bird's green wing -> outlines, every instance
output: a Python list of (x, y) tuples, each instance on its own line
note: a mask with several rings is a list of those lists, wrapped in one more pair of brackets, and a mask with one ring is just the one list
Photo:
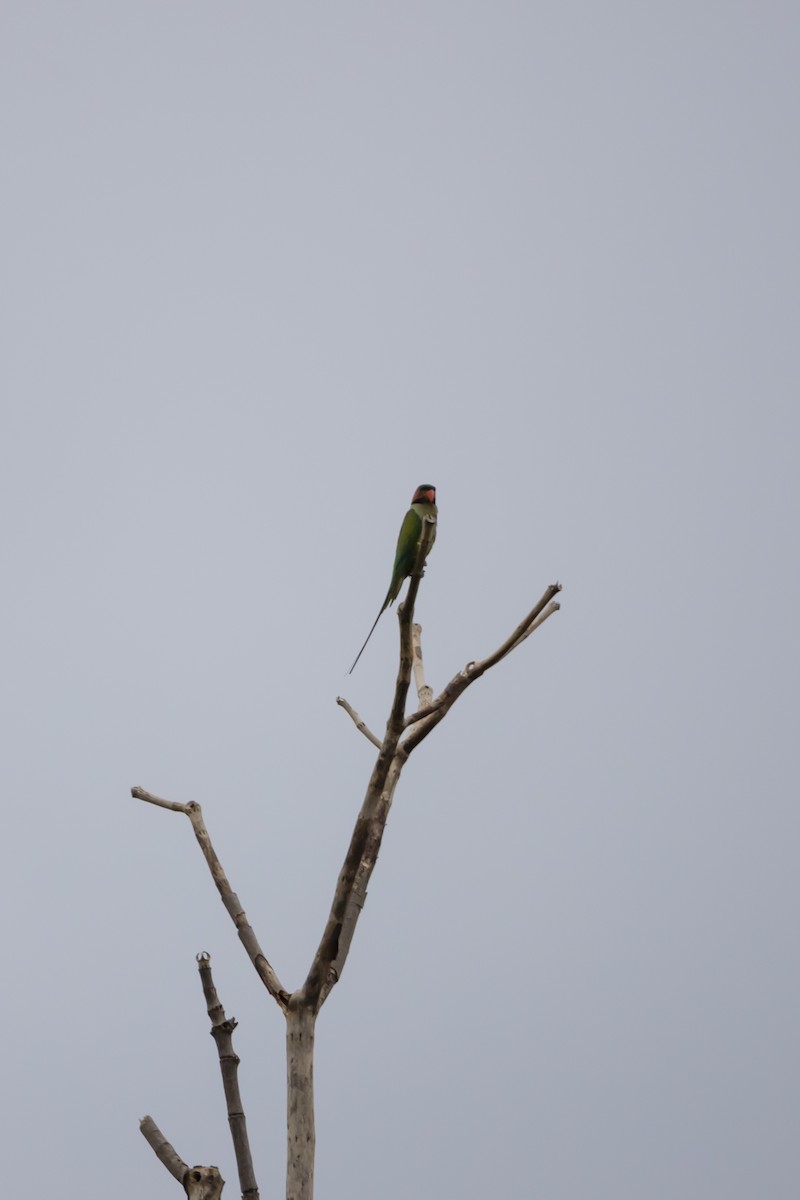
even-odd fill
[(407, 513), (403, 521), (398, 539), (396, 553), (391, 582), (387, 596), (386, 604), (391, 604), (396, 599), (404, 580), (413, 570), (422, 529), (422, 519), (412, 507)]

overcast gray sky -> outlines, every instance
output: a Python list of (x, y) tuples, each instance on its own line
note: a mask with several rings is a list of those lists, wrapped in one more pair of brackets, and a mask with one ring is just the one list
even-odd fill
[(281, 1194), (285, 1157), (283, 1023), (239, 947), (184, 818), (131, 801), (131, 784), (202, 806), (221, 858), (281, 978), (297, 987), (311, 961), (373, 758), (335, 700), (339, 692), (381, 730), (396, 668), (396, 620), (384, 616), (353, 677), (344, 676), (386, 592), (397, 530), (416, 484), (438, 486), (440, 529), (417, 606), (432, 685), (496, 647), (552, 580), (563, 581), (562, 612), (467, 695), (413, 759), (402, 781), (347, 969), (318, 1023), (317, 1195), (330, 1200), (505, 1196), (549, 1200), (728, 1200), (796, 1196), (800, 1091), (796, 738), (798, 727), (798, 276), (800, 15), (792, 3), (409, 3), (400, 4), (4, 3), (0, 33), (3, 140), (2, 358), (4, 931), (3, 1193), (25, 1197), (56, 1164), (64, 1195), (175, 1196), (176, 1187), (137, 1133), (149, 1111), (188, 1161), (217, 1162), (238, 1195), (219, 1080), (193, 955), (209, 950), (224, 1006), (240, 1020), (236, 1044), (262, 1196)]

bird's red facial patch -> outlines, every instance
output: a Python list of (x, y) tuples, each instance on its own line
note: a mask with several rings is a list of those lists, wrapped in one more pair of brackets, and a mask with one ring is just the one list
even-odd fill
[(420, 485), (416, 490), (413, 498), (412, 503), (428, 502), (432, 504), (436, 503), (436, 490), (434, 485)]

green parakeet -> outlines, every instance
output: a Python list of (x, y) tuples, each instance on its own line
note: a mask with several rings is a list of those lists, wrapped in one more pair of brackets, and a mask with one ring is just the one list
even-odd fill
[(403, 582), (412, 572), (416, 560), (424, 519), (428, 515), (436, 516), (438, 511), (436, 504), (436, 490), (433, 485), (423, 484), (417, 488), (412, 498), (411, 506), (404, 519), (399, 534), (391, 582), (382, 606), (368, 635), (351, 668), (349, 674), (353, 671), (375, 628), (381, 615), (397, 598)]

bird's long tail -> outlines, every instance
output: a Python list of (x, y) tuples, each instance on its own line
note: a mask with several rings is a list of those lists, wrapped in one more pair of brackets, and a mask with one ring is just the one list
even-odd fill
[(373, 633), (381, 616), (390, 602), (390, 596), (388, 592), (386, 598), (370, 630), (368, 635), (348, 673), (352, 673)]

